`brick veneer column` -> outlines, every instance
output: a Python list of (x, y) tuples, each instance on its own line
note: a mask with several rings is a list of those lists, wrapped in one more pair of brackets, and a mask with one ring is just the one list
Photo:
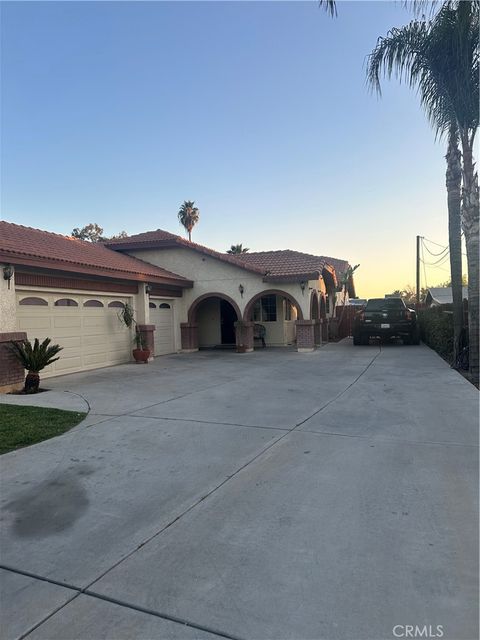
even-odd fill
[(314, 332), (314, 338), (315, 346), (321, 346), (322, 342), (322, 338), (321, 331), (322, 331), (321, 320), (319, 319), (315, 319)]
[(235, 327), (236, 335), (236, 341), (237, 351), (246, 353), (253, 352), (254, 348), (254, 322), (248, 321), (238, 321), (234, 323)]
[(149, 324), (137, 324), (137, 329), (145, 339), (146, 346), (150, 351), (150, 356), (149, 361), (153, 360), (154, 353), (155, 349), (154, 340), (154, 332), (157, 326)]
[(324, 318), (322, 319), (321, 320), (321, 332), (322, 342), (323, 342), (327, 343), (329, 339), (329, 330), (328, 325), (329, 323), (328, 318)]
[(0, 333), (0, 393), (6, 393), (19, 390), (24, 386), (25, 370), (12, 353), (10, 348), (11, 342), (22, 342), (28, 338), (26, 332), (10, 332), (8, 333)]
[(182, 351), (187, 353), (192, 352), (198, 351), (198, 323), (181, 323), (181, 341)]
[(315, 320), (296, 320), (296, 330), (297, 352), (309, 352), (314, 351), (315, 347), (315, 341), (314, 332)]

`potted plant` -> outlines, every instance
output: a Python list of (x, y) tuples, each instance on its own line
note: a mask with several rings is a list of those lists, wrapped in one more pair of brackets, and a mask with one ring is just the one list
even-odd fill
[(148, 363), (151, 353), (148, 347), (145, 336), (137, 329), (135, 333), (134, 341), (137, 347), (132, 351), (134, 359), (138, 363)]
[(28, 372), (24, 385), (24, 393), (29, 394), (38, 393), (39, 389), (40, 379), (39, 372), (49, 365), (58, 360), (60, 358), (55, 356), (63, 349), (58, 344), (51, 345), (51, 339), (47, 338), (40, 344), (38, 338), (35, 338), (33, 346), (28, 339), (21, 343), (11, 342), (11, 348), (14, 355)]

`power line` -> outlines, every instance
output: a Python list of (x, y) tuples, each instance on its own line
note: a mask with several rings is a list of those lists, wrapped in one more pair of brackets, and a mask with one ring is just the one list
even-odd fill
[[(447, 245), (441, 252), (437, 253), (430, 251), (428, 247), (424, 245), (424, 247), (427, 251), (427, 252), (433, 256), (440, 256), (446, 252), (450, 251), (449, 250), (449, 246)], [(422, 240), (422, 244), (424, 244), (423, 242), (423, 238)]]
[(445, 246), (430, 240), (430, 239), (423, 237), (422, 236), (423, 240), (427, 240), (427, 242), (431, 242), (430, 243), (435, 245), (443, 249), (446, 248), (448, 248), (448, 244), (445, 248)]

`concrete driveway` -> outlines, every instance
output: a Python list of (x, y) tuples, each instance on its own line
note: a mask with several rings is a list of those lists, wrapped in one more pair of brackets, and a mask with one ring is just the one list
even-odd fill
[[(85, 421), (65, 435), (2, 457), (1, 504), (2, 639), (40, 640), (133, 640), (242, 638), (260, 640), (381, 640), (408, 636), (406, 625), (417, 625), (425, 637), (439, 637), (438, 624), (445, 640), (472, 640), (477, 637), (478, 503), (478, 392), (427, 347), (382, 346), (354, 347), (346, 340), (307, 355), (285, 350), (269, 350), (246, 354), (208, 352), (159, 358), (149, 366), (128, 365), (47, 380), (50, 391), (35, 398), (39, 404), (91, 411)], [(19, 403), (33, 400), (15, 397)]]

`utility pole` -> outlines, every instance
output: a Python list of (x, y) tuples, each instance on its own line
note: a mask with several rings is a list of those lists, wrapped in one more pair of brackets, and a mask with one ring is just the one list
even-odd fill
[(420, 244), (421, 236), (417, 235), (416, 238), (416, 304), (418, 309), (420, 301)]

